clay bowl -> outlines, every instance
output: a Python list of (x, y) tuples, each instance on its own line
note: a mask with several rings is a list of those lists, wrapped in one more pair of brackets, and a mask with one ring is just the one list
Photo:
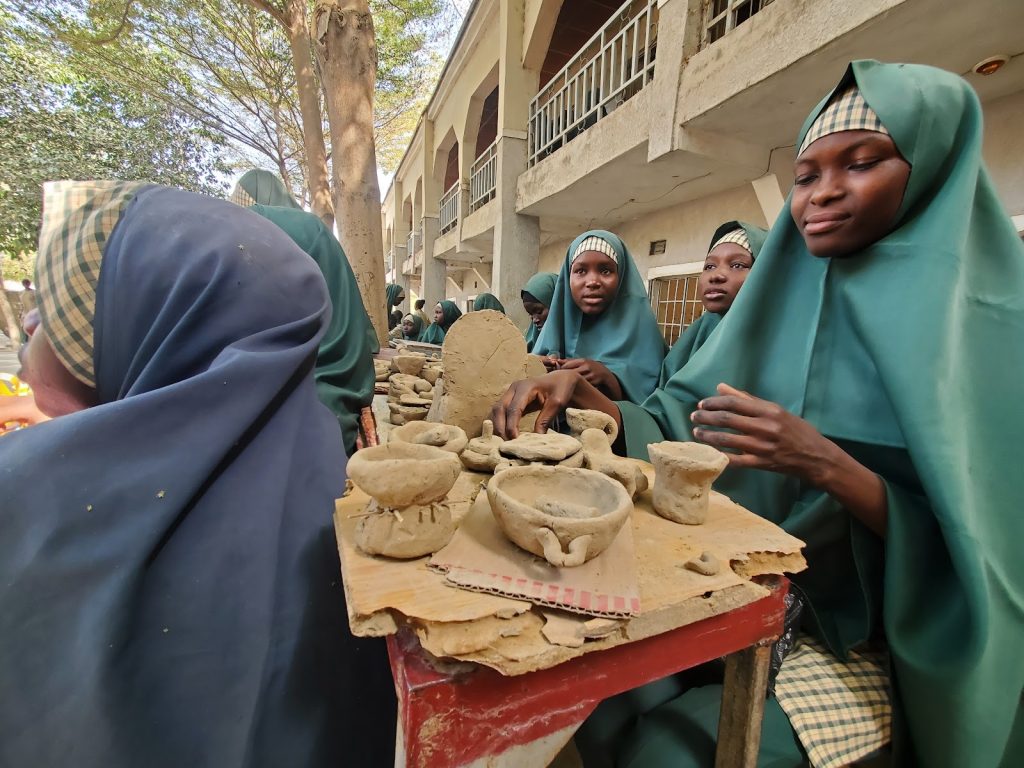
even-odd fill
[(392, 430), (389, 438), (394, 441), (412, 444), (430, 445), (451, 453), (459, 453), (466, 447), (468, 439), (464, 431), (457, 426), (423, 421), (410, 423)]
[(487, 496), (496, 521), (509, 539), (522, 548), (559, 567), (577, 566), (597, 556), (611, 544), (633, 509), (632, 501), (623, 486), (605, 475), (589, 470), (563, 467), (525, 466), (512, 468), (494, 476), (487, 484)]
[(414, 504), (424, 505), (441, 500), (453, 486), (461, 470), (461, 463), (456, 455), (431, 446), (399, 442), (393, 442), (382, 446), (366, 448), (356, 452), (349, 461), (347, 468), (348, 475), (360, 489), (378, 501), (382, 506), (400, 509)]

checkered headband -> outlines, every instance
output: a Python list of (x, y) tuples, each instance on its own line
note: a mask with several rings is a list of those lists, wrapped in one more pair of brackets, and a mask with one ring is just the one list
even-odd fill
[(724, 243), (735, 243), (752, 254), (752, 249), (746, 232), (741, 228), (737, 228), (727, 233), (718, 239), (709, 250), (709, 254), (716, 247)]
[(801, 144), (798, 155), (802, 154), (813, 142), (828, 135), (842, 131), (865, 130), (890, 135), (877, 115), (866, 102), (859, 89), (854, 86), (835, 97), (821, 112), (808, 131)]
[(571, 263), (575, 261), (581, 254), (587, 251), (596, 251), (605, 254), (618, 264), (618, 257), (612, 245), (602, 238), (597, 236), (591, 236), (584, 239), (576, 249), (571, 259)]
[(143, 182), (95, 181), (57, 181), (44, 184), (43, 210), (36, 267), (37, 296), (42, 325), (59, 360), (79, 380), (91, 387), (95, 386), (93, 325), (97, 289), (104, 246), (126, 206), (142, 186), (147, 185)]
[(250, 207), (256, 204), (255, 199), (242, 187), (240, 183), (237, 183), (234, 189), (229, 197), (229, 201), (243, 207)]

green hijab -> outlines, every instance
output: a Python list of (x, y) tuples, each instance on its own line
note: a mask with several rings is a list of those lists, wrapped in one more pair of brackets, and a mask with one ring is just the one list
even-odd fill
[(255, 205), (250, 210), (274, 223), (316, 262), (327, 284), (333, 310), (330, 323), (319, 345), (315, 371), (316, 388), (320, 400), (333, 412), (341, 427), (346, 451), (351, 454), (355, 448), (360, 409), (371, 404), (374, 392), (375, 377), (372, 359), (371, 338), (375, 338), (351, 268), (341, 245), (318, 217), (305, 211), (289, 208)]
[(477, 296), (474, 302), (474, 311), (484, 310), (485, 309), (496, 310), (505, 313), (505, 309), (499, 300), (492, 294), (488, 293), (484, 293)]
[[(552, 302), (558, 275), (547, 272), (541, 272), (530, 278), (521, 290), (521, 297), (527, 293), (546, 307), (550, 308)], [(527, 345), (527, 351), (531, 352), (541, 331), (531, 322), (525, 333), (525, 337)]]
[(239, 180), (230, 198), (232, 202), (247, 207), (257, 204), (261, 205), (302, 209), (278, 176), (272, 172), (260, 169), (253, 169), (245, 173)]
[[(809, 570), (794, 580), (807, 585), (817, 631), (838, 655), (870, 634), (880, 611), (893, 660), (894, 690), (906, 730), (897, 732), (895, 764), (945, 766), (1020, 764), (1024, 740), (1022, 636), (1024, 625), (1024, 517), (1020, 514), (1024, 480), (1017, 457), (1024, 423), (1020, 400), (1024, 353), (1024, 248), (998, 198), (982, 161), (982, 112), (973, 89), (958, 76), (932, 67), (854, 61), (836, 91), (854, 81), (912, 169), (894, 230), (852, 257), (829, 259), (810, 256), (787, 208), (774, 226), (736, 304), (722, 320), (716, 333), (640, 408), (622, 405), (629, 452), (644, 456), (646, 443), (656, 439), (690, 440), (689, 413), (723, 381), (798, 413), (881, 475), (888, 492), (888, 532), (884, 545), (822, 492), (768, 472), (729, 470), (719, 486), (741, 503), (806, 540)], [(830, 98), (825, 97), (804, 123), (801, 138)]]
[(390, 313), (391, 309), (400, 303), (400, 297), (404, 297), (404, 292), (401, 286), (393, 283), (386, 284), (386, 301), (387, 309)]
[(433, 323), (423, 332), (421, 339), (424, 343), (442, 344), (446, 333), (451, 326), (462, 314), (457, 305), (451, 301), (445, 300), (438, 303), (442, 309), (442, 320), (441, 324)]
[[(651, 308), (643, 281), (627, 248), (618, 236), (604, 230), (592, 230), (582, 234), (572, 242), (568, 250), (555, 288), (549, 314), (532, 352), (542, 356), (556, 351), (564, 358), (585, 358), (601, 362), (616, 375), (628, 400), (640, 403), (656, 388), (660, 368), (666, 352), (666, 346)], [(587, 237), (597, 237), (609, 244), (616, 253), (620, 281), (615, 299), (602, 314), (593, 318), (585, 317), (572, 299), (569, 278), (573, 255), (576, 249)]]
[[(671, 376), (675, 374), (705, 342), (717, 327), (723, 316), (709, 311), (704, 311), (699, 318), (688, 327), (669, 351), (664, 361), (658, 386), (663, 386)], [(750, 244), (750, 253), (755, 262), (768, 233), (764, 228), (738, 221), (730, 221), (721, 225), (712, 236), (708, 253), (713, 249), (720, 238), (732, 231), (742, 228)]]
[(404, 327), (404, 321), (406, 318), (411, 320), (413, 327), (413, 331), (411, 335), (406, 335), (403, 327), (402, 335), (404, 339), (410, 341), (419, 341), (423, 330), (423, 322), (421, 317), (414, 313), (408, 313), (402, 321)]

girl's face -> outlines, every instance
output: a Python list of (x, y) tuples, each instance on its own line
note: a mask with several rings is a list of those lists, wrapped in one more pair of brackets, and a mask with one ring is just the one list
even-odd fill
[(97, 404), (96, 391), (73, 376), (64, 366), (54, 351), (47, 334), (41, 325), (38, 310), (33, 309), (25, 315), (23, 325), (29, 340), (22, 347), (19, 353), (21, 367), (17, 376), (32, 388), (37, 408), (48, 416), (57, 417), (85, 409)]
[(878, 132), (859, 130), (834, 133), (812, 143), (796, 160), (791, 215), (810, 252), (819, 257), (842, 257), (854, 254), (884, 237), (892, 230), (903, 199), (911, 168), (900, 154), (891, 138)]
[(414, 324), (412, 319), (410, 316), (406, 316), (402, 322), (402, 328), (403, 332), (407, 337), (413, 334), (414, 328)]
[(442, 323), (444, 315), (443, 310), (440, 304), (437, 304), (434, 309), (433, 315), (434, 317), (434, 322), (439, 325)]
[(522, 303), (525, 310), (529, 315), (533, 324), (538, 330), (542, 329), (549, 312), (549, 308), (543, 304), (530, 294), (526, 292), (522, 292)]
[(750, 252), (736, 243), (723, 243), (716, 246), (706, 257), (703, 270), (699, 278), (698, 284), (701, 300), (706, 310), (723, 316), (731, 306), (746, 279), (754, 260)]
[(597, 251), (585, 251), (577, 257), (570, 267), (570, 291), (575, 304), (585, 315), (596, 316), (604, 312), (615, 298), (619, 284), (619, 275), (617, 263), (608, 256)]

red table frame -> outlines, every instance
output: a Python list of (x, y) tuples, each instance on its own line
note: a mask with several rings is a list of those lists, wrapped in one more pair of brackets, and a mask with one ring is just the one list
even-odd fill
[(504, 676), (489, 668), (474, 664), (467, 672), (441, 673), (429, 664), (412, 632), (388, 637), (388, 648), (398, 699), (400, 754), (404, 748), (405, 765), (420, 768), (467, 765), (479, 760), (489, 766), (502, 764), (501, 756), (559, 731), (573, 732), (605, 698), (726, 655), (726, 667), (716, 767), (743, 768), (756, 765), (771, 645), (783, 630), (788, 579), (768, 576), (760, 582), (771, 590), (769, 595), (747, 606), (638, 641), (586, 654), (551, 668), (516, 676)]

